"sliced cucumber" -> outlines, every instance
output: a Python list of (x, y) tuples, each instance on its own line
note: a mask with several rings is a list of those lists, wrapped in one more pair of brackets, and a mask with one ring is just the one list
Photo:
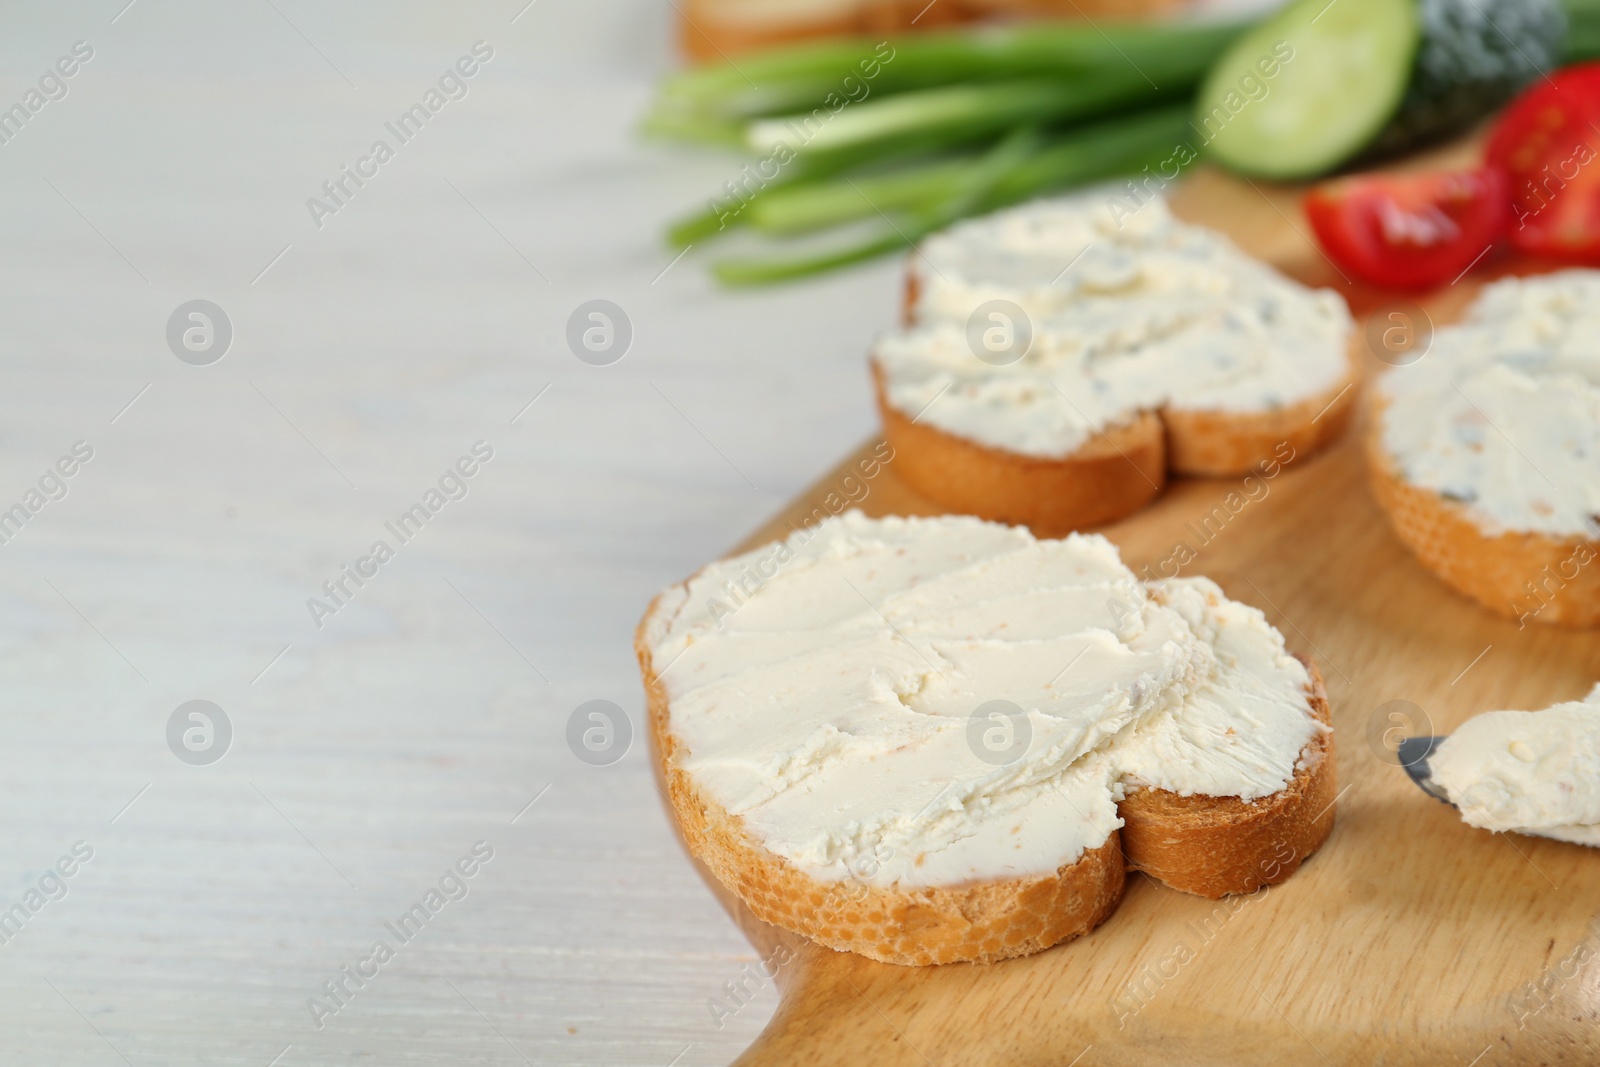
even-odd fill
[(1399, 108), (1408, 87), (1421, 33), (1416, 0), (1297, 0), (1237, 40), (1210, 72), (1198, 96), (1194, 127), (1201, 148), (1235, 171), (1275, 179), (1294, 179), (1322, 174), (1359, 153), (1386, 125)]

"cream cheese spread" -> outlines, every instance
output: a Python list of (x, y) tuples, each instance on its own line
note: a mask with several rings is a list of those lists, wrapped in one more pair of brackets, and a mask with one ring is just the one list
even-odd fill
[(1205, 578), (1146, 586), (1122, 563), (1115, 547), (1099, 535), (1037, 541), (1029, 531), (965, 517), (872, 520), (852, 511), (795, 534), (780, 546), (712, 565), (661, 597), (644, 637), (667, 697), (681, 765), (705, 795), (739, 817), (754, 840), (818, 880), (929, 886), (1050, 873), (1103, 843), (1121, 823), (1115, 807), (1127, 785), (1148, 784), (1179, 792), (1257, 798), (1279, 791), (1293, 778), (1306, 744), (1323, 730), (1308, 703), (1309, 674), (1258, 611), (1229, 601)]
[(1505, 279), (1486, 287), (1461, 324), (1437, 330), (1428, 354), (1417, 363), (1392, 370), (1381, 381), (1383, 447), (1405, 481), (1467, 505), (1487, 532), (1534, 532), (1556, 537), (1579, 536), (1600, 540), (1600, 270), (1569, 270), (1543, 276)]
[(1025, 455), (1060, 458), (1078, 449), (1095, 433), (1144, 411), (1168, 407), (1200, 411), (1256, 412), (1293, 404), (1335, 388), (1349, 375), (1350, 314), (1338, 294), (1305, 287), (1239, 251), (1224, 235), (1173, 219), (1163, 200), (1153, 199), (1133, 213), (1116, 213), (1103, 193), (1039, 201), (959, 225), (926, 241), (911, 262), (918, 292), (913, 325), (880, 338), (872, 352), (890, 404), (903, 413), (962, 437)]
[(1496, 711), (1474, 716), (1438, 745), (1428, 761), (1433, 782), (1444, 790), (1468, 824), (1498, 832), (1515, 831), (1600, 847), (1600, 688), (1599, 684), (1584, 700), (1565, 703), (1538, 712)]

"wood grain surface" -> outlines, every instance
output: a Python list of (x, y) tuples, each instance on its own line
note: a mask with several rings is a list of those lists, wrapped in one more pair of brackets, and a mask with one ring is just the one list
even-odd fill
[[(1288, 883), (1248, 896), (1211, 903), (1134, 876), (1119, 910), (1095, 933), (1038, 955), (991, 966), (896, 967), (825, 949), (759, 922), (714, 881), (710, 884), (776, 974), (782, 1006), (740, 1063), (1129, 1065), (1374, 1064), (1398, 1065), (1595, 1064), (1600, 1055), (1600, 851), (1543, 839), (1478, 831), (1412, 785), (1390, 752), (1396, 736), (1445, 732), (1486, 709), (1533, 708), (1580, 697), (1600, 678), (1600, 635), (1502, 620), (1452, 592), (1417, 563), (1391, 533), (1368, 488), (1358, 428), (1334, 450), (1248, 486), (1236, 480), (1177, 480), (1150, 509), (1104, 529), (1136, 571), (1193, 555), (1180, 573), (1213, 577), (1231, 597), (1262, 608), (1296, 652), (1315, 658), (1329, 682), (1341, 783), (1337, 825), (1328, 843)], [(1470, 278), (1417, 304), (1345, 284), (1308, 241), (1294, 190), (1264, 188), (1201, 171), (1175, 197), (1179, 214), (1229, 232), (1246, 248), (1301, 278), (1340, 289), (1360, 313), (1403, 313), (1443, 323), (1472, 295)], [(857, 462), (876, 441), (839, 465), (741, 546), (750, 548), (855, 501), (870, 515), (939, 513), (897, 479), (892, 461), (870, 481), (859, 478)], [(1486, 274), (1530, 266), (1502, 261), (1487, 263)]]

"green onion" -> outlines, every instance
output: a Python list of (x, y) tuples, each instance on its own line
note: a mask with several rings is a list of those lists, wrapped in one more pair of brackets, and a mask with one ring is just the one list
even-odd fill
[(781, 146), (804, 152), (822, 152), (916, 134), (938, 131), (954, 136), (971, 136), (1048, 120), (1061, 120), (1103, 114), (1118, 107), (1156, 99), (1156, 94), (1136, 72), (1129, 71), (1088, 81), (1030, 80), (918, 90), (845, 108), (837, 113), (797, 114), (756, 121), (747, 126), (746, 141), (751, 150), (767, 153)]
[[(782, 237), (855, 221), (873, 214), (873, 205), (884, 210), (934, 210), (936, 205), (952, 198), (975, 163), (972, 157), (941, 159), (854, 178), (800, 182), (774, 190), (749, 205), (749, 224), (762, 232)], [(1146, 164), (1162, 162), (1190, 133), (1188, 107), (1179, 105), (1140, 113), (1089, 126), (1060, 137), (1022, 163), (996, 188), (996, 197), (1011, 203), (1035, 192), (1135, 171)]]
[(1250, 22), (1174, 24), (1052, 22), (924, 33), (890, 40), (862, 37), (779, 48), (726, 63), (692, 68), (669, 77), (660, 89), (656, 111), (683, 110), (738, 119), (803, 110), (824, 105), (830, 92), (846, 98), (863, 89), (875, 96), (955, 83), (1134, 70), (1143, 70), (1154, 88), (1166, 89), (1164, 82), (1196, 82), (1213, 61)]
[(904, 224), (896, 225), (884, 215), (890, 231), (854, 247), (789, 260), (727, 260), (714, 265), (714, 274), (723, 283), (733, 285), (760, 284), (789, 279), (838, 267), (906, 247), (955, 220), (977, 203), (1018, 164), (1036, 149), (1038, 138), (1036, 130), (1026, 128), (1015, 131), (977, 161), (962, 178), (949, 201), (940, 210), (909, 218)]
[(798, 234), (854, 221), (873, 213), (873, 205), (887, 211), (923, 208), (953, 197), (973, 164), (967, 158), (955, 158), (846, 180), (801, 183), (775, 191), (750, 204), (750, 226), (764, 233), (777, 236)]
[(727, 285), (750, 285), (793, 279), (899, 251), (968, 214), (998, 208), (1050, 190), (1169, 163), (1178, 165), (1176, 149), (1190, 134), (1188, 107), (1175, 105), (1083, 128), (1041, 144), (1031, 130), (1018, 131), (983, 156), (911, 167), (873, 177), (840, 179), (776, 191), (751, 205), (752, 223), (760, 229), (785, 234), (804, 231), (810, 219), (829, 226), (881, 215), (885, 230), (851, 246), (795, 256), (722, 260), (713, 265), (713, 274)]
[(862, 144), (829, 152), (811, 152), (791, 159), (778, 176), (763, 183), (752, 183), (744, 171), (730, 180), (707, 208), (672, 223), (668, 231), (668, 242), (678, 249), (712, 237), (727, 229), (740, 227), (750, 220), (749, 208), (763, 200), (782, 191), (823, 181), (838, 174), (925, 156), (948, 138), (916, 135), (896, 140)]

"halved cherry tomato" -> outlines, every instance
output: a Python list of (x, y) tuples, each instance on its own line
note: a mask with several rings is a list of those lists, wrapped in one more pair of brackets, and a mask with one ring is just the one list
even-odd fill
[(1510, 232), (1511, 243), (1524, 252), (1600, 263), (1600, 128), (1600, 63), (1587, 63), (1563, 69), (1538, 82), (1510, 105), (1495, 126), (1486, 150), (1487, 163), (1506, 173), (1515, 215)]
[(1342, 270), (1366, 282), (1385, 287), (1417, 289), (1453, 281), (1504, 236), (1511, 217), (1505, 175), (1493, 169), (1415, 174), (1365, 175), (1341, 178), (1316, 186), (1306, 195), (1305, 210), (1325, 252)]

